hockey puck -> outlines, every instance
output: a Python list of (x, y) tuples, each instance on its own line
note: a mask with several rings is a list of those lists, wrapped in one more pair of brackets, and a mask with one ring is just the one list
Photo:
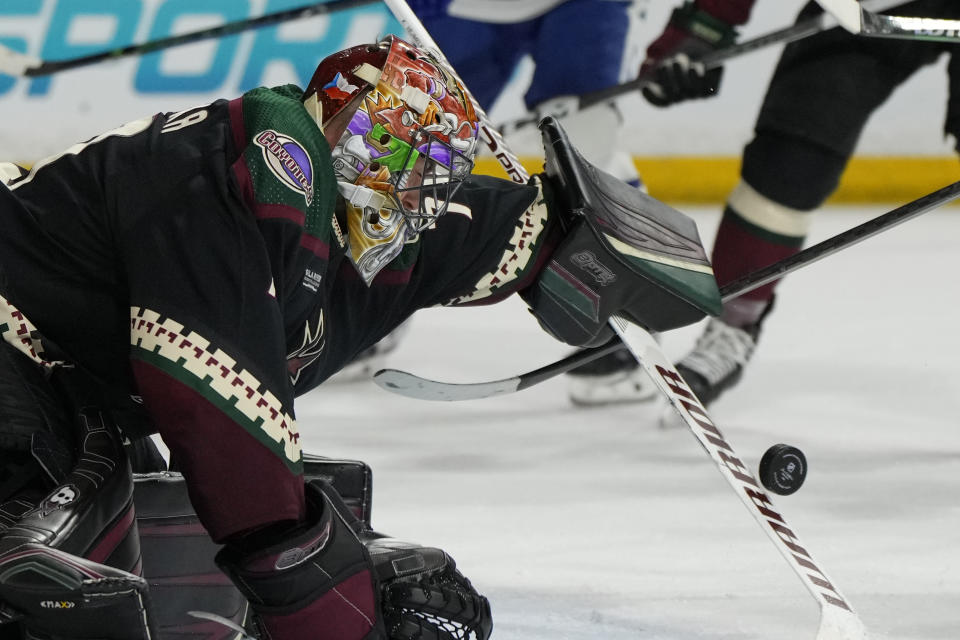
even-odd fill
[(762, 483), (768, 490), (779, 495), (789, 495), (794, 493), (803, 485), (807, 472), (807, 462), (805, 456), (798, 448), (784, 444), (777, 444), (770, 447), (761, 458), (759, 465), (759, 476)]

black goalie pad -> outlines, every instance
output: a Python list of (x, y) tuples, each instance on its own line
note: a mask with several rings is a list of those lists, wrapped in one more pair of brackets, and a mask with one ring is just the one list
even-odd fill
[(249, 623), (249, 607), (246, 600), (215, 564), (214, 557), (219, 547), (213, 543), (190, 503), (183, 477), (175, 471), (134, 475), (134, 499), (136, 506), (144, 576), (149, 585), (152, 601), (152, 616), (161, 638), (173, 638), (206, 640), (226, 630), (213, 622), (191, 616), (189, 612), (200, 611), (211, 614), (242, 627)]
[(0, 599), (10, 612), (15, 611), (24, 617), (24, 624), (32, 636), (77, 640), (151, 640), (157, 637), (151, 621), (147, 582), (139, 576), (38, 543), (25, 543), (15, 553), (0, 559)]
[(487, 640), (492, 632), (493, 623), (489, 602), (457, 568), (453, 559), (443, 550), (401, 541), (370, 532), (364, 541), (381, 583), (384, 622), (391, 640)]
[(322, 481), (334, 488), (350, 511), (361, 521), (366, 529), (372, 529), (371, 521), (372, 513), (372, 473), (370, 467), (362, 461), (333, 459), (305, 453), (303, 457), (305, 483), (314, 480)]
[(546, 155), (546, 196), (552, 200), (550, 210), (559, 214), (566, 235), (533, 286), (523, 294), (543, 326), (557, 338), (574, 345), (600, 344), (611, 336), (605, 325), (611, 315), (618, 314), (650, 330), (663, 331), (684, 326), (721, 311), (721, 301), (714, 274), (692, 219), (591, 165), (575, 149), (556, 119), (546, 117), (540, 124)]
[[(214, 558), (220, 547), (212, 542), (190, 503), (182, 474), (166, 471), (135, 475), (134, 492), (143, 563), (143, 574), (150, 587), (153, 619), (161, 637), (203, 640), (225, 631), (222, 620), (253, 632), (254, 626), (247, 600), (215, 563)], [(369, 529), (371, 514), (372, 476), (369, 466), (360, 461), (338, 460), (304, 454), (304, 482), (320, 480), (336, 488), (348, 509)], [(203, 619), (193, 616), (190, 612), (213, 614)]]
[(140, 552), (132, 500), (133, 486), (130, 469), (121, 447), (115, 424), (94, 407), (85, 407), (78, 412), (79, 446), (76, 464), (57, 487), (33, 504), (21, 494), (0, 506), (5, 513), (13, 503), (22, 510), (0, 534), (0, 607), (8, 617), (22, 618), (22, 624), (29, 634), (53, 638), (123, 640), (156, 637), (151, 621), (147, 585), (140, 575)]

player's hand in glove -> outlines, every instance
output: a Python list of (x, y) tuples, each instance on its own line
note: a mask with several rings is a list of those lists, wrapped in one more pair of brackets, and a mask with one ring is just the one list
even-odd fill
[(664, 107), (686, 100), (708, 97), (717, 93), (724, 69), (720, 66), (709, 69), (700, 61), (705, 55), (733, 44), (737, 34), (732, 25), (700, 7), (700, 1), (688, 0), (683, 6), (674, 10), (664, 32), (648, 47), (647, 56), (640, 69), (640, 78), (647, 77), (650, 81), (642, 88), (642, 93), (649, 102), (659, 107)]

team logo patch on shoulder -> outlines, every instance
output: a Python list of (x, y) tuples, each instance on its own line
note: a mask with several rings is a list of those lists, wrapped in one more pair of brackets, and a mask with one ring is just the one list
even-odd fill
[(284, 185), (297, 192), (303, 194), (308, 206), (312, 203), (314, 191), (313, 184), (313, 171), (312, 162), (307, 151), (296, 139), (269, 129), (259, 133), (253, 141), (262, 149), (264, 160), (271, 171)]

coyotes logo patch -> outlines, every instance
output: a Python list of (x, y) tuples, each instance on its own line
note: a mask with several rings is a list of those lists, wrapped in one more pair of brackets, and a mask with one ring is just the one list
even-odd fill
[(270, 170), (284, 185), (293, 190), (304, 195), (308, 207), (312, 202), (314, 193), (313, 180), (313, 168), (311, 159), (303, 145), (293, 138), (270, 129), (260, 132), (253, 140), (262, 150), (264, 160)]

